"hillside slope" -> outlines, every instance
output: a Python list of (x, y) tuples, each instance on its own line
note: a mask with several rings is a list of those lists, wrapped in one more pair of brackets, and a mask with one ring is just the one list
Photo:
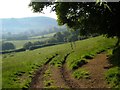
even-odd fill
[(20, 32), (24, 32), (28, 30), (38, 30), (42, 31), (48, 28), (54, 27), (58, 26), (56, 20), (52, 18), (46, 17), (29, 17), (27, 18), (12, 18), (0, 19), (2, 22), (2, 29), (3, 33), (7, 32), (16, 33)]
[[(39, 79), (44, 81), (42, 81), (44, 85), (43, 87), (48, 87), (48, 88), (53, 86), (54, 87), (66, 86), (66, 84), (64, 85), (61, 84), (63, 83), (57, 83), (57, 85), (54, 85), (56, 79), (51, 79), (55, 76), (54, 75), (59, 75), (57, 74), (56, 73), (59, 72), (59, 68), (61, 73), (64, 73), (64, 65), (69, 70), (72, 77), (73, 79), (74, 75), (73, 76), (74, 72), (75, 72), (79, 73), (76, 71), (81, 67), (80, 64), (84, 64), (85, 62), (85, 61), (88, 62), (88, 66), (89, 65), (89, 61), (88, 61), (84, 58), (83, 57), (90, 55), (96, 55), (96, 53), (99, 53), (108, 49), (114, 46), (116, 42), (116, 39), (114, 38), (110, 39), (102, 37), (103, 36), (98, 36), (98, 37), (86, 39), (87, 40), (77, 41), (76, 40), (73, 50), (71, 47), (71, 43), (68, 43), (59, 45), (51, 46), (34, 50), (16, 53), (5, 54), (1, 56), (3, 57), (2, 61), (2, 66), (3, 64), (2, 71), (3, 76), (2, 78), (3, 88), (26, 88), (30, 87), (30, 83), (34, 80), (34, 75), (35, 77), (37, 70), (39, 75), (41, 76)], [(55, 67), (56, 72), (53, 76), (52, 78), (53, 69), (52, 71), (49, 66), (51, 66)], [(63, 75), (61, 75), (57, 77), (65, 78), (65, 75), (61, 74)], [(58, 81), (61, 80), (61, 82), (64, 82), (63, 79), (58, 79)], [(96, 61), (97, 63), (101, 63), (101, 61)], [(39, 82), (36, 81), (36, 85), (38, 85)], [(43, 69), (44, 67), (43, 72), (39, 72)], [(80, 76), (79, 75), (79, 74), (75, 74), (76, 75)], [(105, 58), (104, 59), (102, 62), (104, 62)], [(41, 73), (43, 73), (42, 76), (41, 75)], [(93, 62), (90, 63), (93, 64)], [(71, 72), (72, 70), (73, 72)], [(66, 78), (65, 80), (67, 80)], [(31, 86), (32, 88), (32, 85)]]

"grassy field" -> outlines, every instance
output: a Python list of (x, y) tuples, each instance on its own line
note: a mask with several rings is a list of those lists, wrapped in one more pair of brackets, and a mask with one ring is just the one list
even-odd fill
[(32, 39), (36, 39), (44, 37), (47, 38), (54, 37), (52, 36), (56, 33), (49, 33), (51, 34), (47, 34), (42, 36), (43, 35), (39, 36), (29, 37)]
[(43, 39), (38, 39), (26, 40), (18, 40), (6, 41), (3, 42), (9, 42), (13, 43), (16, 47), (18, 50), (18, 48), (22, 48), (25, 43), (28, 42), (43, 41), (48, 39), (50, 38), (41, 38)]
[[(16, 49), (21, 48), (22, 48), (25, 43), (28, 42), (42, 41), (48, 40), (48, 39), (52, 37), (55, 33), (52, 33), (44, 35), (44, 37), (42, 36), (38, 36), (30, 37), (29, 40), (18, 40), (6, 41), (3, 42), (9, 42), (13, 43), (16, 47)], [(2, 40), (0, 40), (0, 45), (2, 42)]]
[[(70, 43), (69, 43), (58, 45), (42, 48), (31, 51), (28, 51), (16, 53), (4, 54), (2, 60), (2, 66), (3, 64), (2, 71), (3, 76), (2, 79), (3, 80), (2, 83), (3, 83), (2, 87), (5, 88), (19, 88), (28, 87), (31, 80), (31, 78), (34, 72), (44, 64), (52, 57), (57, 54), (59, 54), (49, 63), (58, 67), (61, 67), (64, 59), (63, 58), (67, 55), (65, 54), (71, 53), (67, 58), (67, 65), (69, 69), (74, 69), (78, 67), (79, 67), (78, 64), (81, 60), (85, 59), (85, 56), (93, 56), (96, 54), (106, 50), (114, 46), (116, 42), (116, 39), (114, 38), (110, 39), (102, 37), (103, 36), (98, 36), (98, 37), (86, 39), (87, 40), (77, 41), (76, 41), (74, 46), (72, 50), (71, 45)], [(70, 52), (74, 51), (73, 52), (73, 53)]]

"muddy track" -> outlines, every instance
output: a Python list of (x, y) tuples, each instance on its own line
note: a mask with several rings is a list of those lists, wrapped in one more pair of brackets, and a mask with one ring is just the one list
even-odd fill
[(43, 77), (45, 73), (45, 72), (48, 68), (49, 66), (50, 68), (51, 74), (52, 75), (48, 78), (54, 81), (53, 86), (55, 86), (59, 88), (74, 88), (72, 89), (77, 88), (75, 89), (80, 88), (108, 88), (107, 84), (106, 83), (104, 78), (104, 74), (106, 70), (105, 68), (104, 70), (104, 66), (108, 64), (107, 59), (106, 54), (102, 53), (104, 54), (99, 54), (87, 64), (79, 68), (83, 68), (89, 71), (91, 76), (91, 78), (89, 79), (82, 79), (78, 80), (73, 77), (72, 74), (73, 71), (71, 71), (67, 68), (66, 61), (68, 57), (72, 52), (65, 55), (62, 67), (56, 68), (58, 67), (52, 66), (51, 67), (48, 63), (54, 58), (58, 55), (59, 54), (57, 54), (49, 59), (45, 64), (43, 67), (38, 70), (33, 78), (33, 79), (30, 85), (30, 89), (33, 88), (44, 88), (43, 81), (44, 81), (44, 77)]
[(91, 78), (89, 79), (82, 79), (78, 80), (73, 77), (72, 75), (72, 71), (68, 70), (66, 63), (66, 58), (67, 60), (68, 54), (65, 58), (65, 60), (63, 65), (60, 70), (62, 77), (66, 85), (70, 88), (109, 88), (109, 87), (106, 82), (104, 76), (104, 72), (105, 74), (106, 69), (104, 69), (104, 66), (108, 64), (107, 59), (105, 58), (107, 58), (105, 53), (100, 53), (102, 54), (99, 54), (87, 64), (81, 67), (82, 68), (84, 68), (90, 72), (91, 76)]
[(57, 56), (59, 54), (57, 54), (55, 55), (48, 59), (50, 60), (46, 61), (44, 65), (39, 69), (38, 69), (32, 79), (32, 82), (30, 84), (29, 89), (34, 88), (43, 88), (43, 77), (44, 73), (47, 69), (49, 65), (48, 64), (51, 60)]
[(68, 54), (64, 57), (64, 61), (63, 65), (60, 70), (62, 78), (64, 81), (67, 87), (68, 86), (70, 88), (80, 88), (80, 84), (79, 86), (78, 82), (74, 81), (76, 80), (71, 76), (72, 71), (68, 70), (67, 67), (66, 62), (67, 58), (72, 52)]

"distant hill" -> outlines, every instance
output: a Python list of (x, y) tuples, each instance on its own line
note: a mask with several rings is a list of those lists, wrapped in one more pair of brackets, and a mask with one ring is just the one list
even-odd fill
[(2, 22), (2, 32), (5, 33), (9, 32), (12, 33), (16, 33), (25, 32), (29, 30), (38, 31), (38, 30), (41, 31), (46, 30), (48, 28), (57, 27), (58, 25), (57, 26), (57, 21), (55, 19), (47, 17), (30, 17), (26, 18), (12, 18), (0, 19)]

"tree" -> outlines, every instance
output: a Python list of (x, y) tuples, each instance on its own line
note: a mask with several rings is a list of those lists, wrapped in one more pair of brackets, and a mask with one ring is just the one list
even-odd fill
[(2, 50), (8, 50), (15, 49), (15, 45), (13, 43), (7, 42), (6, 43), (2, 43)]
[(23, 48), (28, 49), (32, 46), (34, 45), (30, 42), (28, 42), (24, 44), (23, 47)]
[(60, 32), (58, 32), (52, 37), (56, 38), (58, 42), (64, 42), (64, 38), (62, 33)]
[[(119, 30), (120, 26), (119, 27), (120, 19), (120, 2), (110, 2), (99, 5), (94, 3), (95, 2), (71, 2), (66, 2), (68, 3), (62, 2), (31, 2), (30, 5), (32, 8), (34, 12), (42, 12), (44, 7), (52, 6), (52, 11), (55, 11), (58, 19), (57, 20), (59, 25), (65, 25), (65, 24), (69, 27), (74, 29), (75, 30), (79, 29), (81, 34), (86, 34), (86, 35), (90, 33), (97, 33), (102, 34), (108, 37), (112, 37), (116, 36), (118, 39), (118, 45), (120, 42), (120, 34)], [(108, 7), (109, 5), (109, 8), (105, 8)]]

